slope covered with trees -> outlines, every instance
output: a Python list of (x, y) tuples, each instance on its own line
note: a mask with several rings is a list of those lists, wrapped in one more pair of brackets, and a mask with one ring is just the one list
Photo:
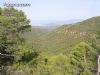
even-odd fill
[[(39, 64), (40, 75), (42, 74), (43, 75), (87, 75), (96, 74), (97, 72), (97, 59), (100, 52), (100, 32), (100, 17), (94, 17), (92, 18), (91, 18), (82, 22), (76, 23), (77, 24), (68, 25), (64, 25), (60, 27), (55, 30), (54, 30), (47, 35), (41, 38), (39, 42), (40, 44), (41, 42), (40, 50), (42, 50), (41, 57), (42, 60), (41, 61)], [(44, 60), (48, 60), (48, 61), (43, 63)]]
[(38, 39), (43, 36), (50, 32), (52, 29), (46, 28), (47, 27), (37, 26), (33, 26), (32, 25), (31, 30), (30, 32), (26, 32), (24, 35), (25, 38), (29, 41), (35, 40)]
[(50, 54), (50, 52), (55, 54), (56, 53), (60, 53), (60, 51), (65, 53), (68, 49), (69, 51), (69, 48), (73, 47), (76, 43), (77, 44), (82, 41), (89, 42), (93, 42), (95, 39), (96, 44), (100, 45), (99, 44), (100, 40), (99, 36), (100, 37), (99, 33), (100, 31), (100, 17), (94, 17), (92, 18), (91, 18), (87, 20), (74, 24), (68, 25), (64, 25), (54, 30), (47, 35), (41, 38), (40, 41), (42, 43), (44, 52), (46, 52)]

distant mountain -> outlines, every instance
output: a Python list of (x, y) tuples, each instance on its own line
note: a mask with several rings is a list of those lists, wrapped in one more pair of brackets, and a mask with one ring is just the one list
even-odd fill
[[(92, 41), (90, 38), (94, 37), (96, 34), (97, 36), (100, 31), (100, 17), (94, 17), (89, 19), (88, 19), (81, 22), (80, 22), (73, 24), (69, 24), (69, 25), (67, 24), (59, 27), (51, 32), (47, 35), (42, 37), (40, 40), (41, 44), (42, 44), (41, 49), (43, 51), (47, 54), (54, 54), (52, 53), (56, 54), (54, 53), (67, 52), (65, 51), (69, 50), (69, 48), (80, 42), (84, 40), (85, 41), (90, 42), (88, 41)], [(100, 38), (98, 38), (98, 41), (97, 41), (100, 46)]]
[(82, 19), (73, 19), (69, 20), (45, 20), (33, 21), (31, 24), (34, 26), (54, 26), (66, 24), (70, 24), (82, 21)]
[(51, 30), (56, 28), (65, 24), (71, 24), (75, 23), (80, 22), (83, 20), (81, 19), (72, 19), (70, 20), (43, 20), (42, 22), (42, 20), (38, 22), (37, 21), (35, 25), (34, 22), (32, 25), (35, 27), (43, 28)]

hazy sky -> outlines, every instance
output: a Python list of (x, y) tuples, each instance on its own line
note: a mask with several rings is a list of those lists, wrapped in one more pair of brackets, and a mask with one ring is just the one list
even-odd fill
[(40, 21), (41, 20), (63, 20), (78, 19), (86, 19), (93, 16), (100, 16), (100, 0), (0, 0), (0, 6), (2, 7), (4, 3), (29, 3), (32, 5), (29, 7), (18, 7), (18, 9), (22, 9), (26, 14), (31, 21), (35, 23), (36, 22)]

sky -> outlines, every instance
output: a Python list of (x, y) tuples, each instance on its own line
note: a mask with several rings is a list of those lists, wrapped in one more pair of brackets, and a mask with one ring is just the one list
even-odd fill
[(27, 16), (31, 21), (34, 24), (41, 23), (41, 21), (44, 21), (49, 20), (47, 21), (54, 20), (64, 20), (79, 19), (85, 19), (95, 16), (100, 16), (100, 0), (0, 0), (0, 7), (3, 7), (4, 3), (16, 3), (14, 4), (18, 3), (16, 4), (21, 3), (28, 3), (32, 5), (29, 7), (18, 7), (18, 9), (23, 10)]

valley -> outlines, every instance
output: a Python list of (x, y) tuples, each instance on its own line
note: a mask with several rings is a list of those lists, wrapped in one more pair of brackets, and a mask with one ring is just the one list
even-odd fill
[[(27, 18), (24, 13), (24, 12), (18, 10), (12, 7), (8, 7), (4, 8), (0, 8), (0, 56), (0, 73), (3, 75), (93, 75), (97, 74), (98, 66), (98, 57), (100, 53), (100, 16), (93, 17), (76, 23), (60, 25), (61, 26), (54, 26), (51, 24), (48, 26), (32, 26)], [(3, 55), (7, 55), (7, 56), (7, 57), (1, 56)], [(13, 56), (14, 57), (9, 58), (8, 56)]]

